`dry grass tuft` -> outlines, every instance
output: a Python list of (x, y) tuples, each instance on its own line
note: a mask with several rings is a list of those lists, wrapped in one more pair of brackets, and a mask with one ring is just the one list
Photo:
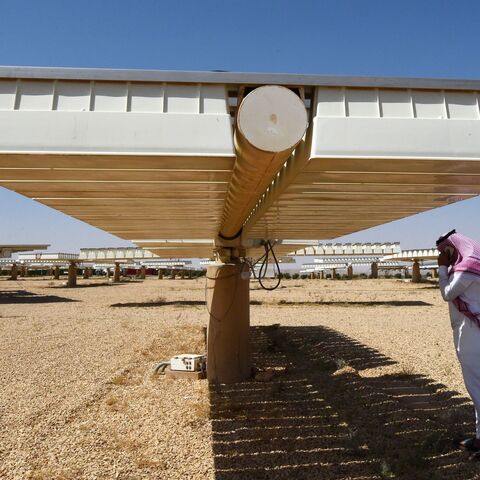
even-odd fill
[(148, 457), (147, 455), (143, 455), (136, 459), (136, 463), (138, 467), (142, 469), (147, 469), (164, 470), (168, 467), (165, 461), (154, 457)]
[(210, 416), (210, 405), (209, 403), (204, 401), (199, 401), (201, 402), (195, 402), (192, 406), (192, 410), (196, 419), (201, 420), (199, 421), (205, 422), (209, 420)]
[(113, 436), (113, 440), (116, 449), (122, 451), (135, 452), (139, 450), (142, 446), (141, 442), (134, 438), (116, 433)]
[(80, 471), (70, 472), (63, 469), (56, 469), (50, 466), (43, 466), (41, 467), (37, 467), (30, 471), (27, 477), (30, 480), (76, 480), (82, 476)]
[(148, 347), (141, 352), (142, 356), (149, 361), (157, 361), (166, 360), (179, 353), (203, 353), (205, 350), (204, 333), (202, 328), (189, 326), (164, 331), (164, 337), (155, 339)]
[(395, 376), (400, 379), (407, 379), (412, 377), (416, 372), (415, 366), (413, 364), (407, 363), (402, 363), (399, 368), (398, 371)]
[(127, 410), (128, 408), (128, 403), (123, 399), (113, 396), (109, 396), (105, 401), (106, 405), (108, 406), (111, 411), (118, 412), (123, 412)]
[(137, 372), (133, 372), (129, 370), (125, 370), (125, 371), (115, 376), (110, 382), (112, 384), (118, 386), (129, 386), (138, 385), (141, 383), (142, 379), (141, 375)]

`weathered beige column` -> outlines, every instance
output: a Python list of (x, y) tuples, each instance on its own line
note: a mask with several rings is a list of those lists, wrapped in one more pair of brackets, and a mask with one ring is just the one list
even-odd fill
[(21, 265), (20, 270), (20, 277), (25, 277), (26, 273), (26, 269), (25, 265)]
[(321, 279), (323, 280), (325, 277), (324, 271), (322, 270), (319, 272), (320, 278)]
[(84, 267), (83, 270), (83, 279), (88, 279), (89, 277), (88, 267)]
[(435, 268), (432, 268), (431, 273), (431, 278), (434, 279), (437, 277), (437, 272)]
[(146, 270), (145, 266), (142, 265), (139, 272), (139, 278), (141, 279), (145, 279), (146, 277)]
[(421, 278), (420, 267), (418, 260), (414, 260), (414, 262), (412, 268), (412, 283), (419, 283), (421, 282)]
[(11, 268), (10, 275), (9, 279), (12, 280), (17, 280), (18, 276), (18, 267), (16, 263), (13, 263)]
[(71, 260), (68, 269), (68, 274), (67, 287), (71, 288), (76, 287), (77, 283), (77, 266), (75, 262)]
[(378, 278), (378, 263), (376, 262), (372, 262), (371, 267), (371, 275), (370, 277), (375, 279)]
[(236, 261), (231, 263), (212, 265), (207, 268), (207, 304), (210, 315), (208, 330), (207, 351), (207, 376), (210, 382), (217, 383), (231, 383), (240, 382), (250, 378), (252, 368), (249, 335), (249, 286), (250, 272), (247, 264)]
[(120, 273), (121, 275), (120, 265), (117, 261), (115, 264), (114, 271), (113, 281), (117, 283), (120, 282)]
[(172, 268), (170, 278), (173, 279), (175, 279), (176, 275), (174, 268), (173, 270)]
[(54, 269), (54, 278), (55, 280), (59, 280), (60, 278), (60, 268), (57, 264)]
[(163, 279), (163, 272), (161, 268), (159, 268), (158, 271), (158, 278), (159, 280)]
[(47, 276), (53, 276), (53, 271), (52, 267), (49, 267), (47, 271)]
[(348, 265), (347, 270), (347, 275), (348, 279), (353, 279), (353, 267), (352, 265)]
[(332, 280), (336, 280), (336, 269), (332, 269)]

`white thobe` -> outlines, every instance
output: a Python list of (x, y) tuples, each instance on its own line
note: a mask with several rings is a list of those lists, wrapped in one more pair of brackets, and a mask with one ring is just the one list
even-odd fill
[(456, 272), (452, 275), (448, 276), (448, 268), (440, 265), (439, 272), (439, 284), (443, 299), (449, 303), (449, 310), (455, 348), (462, 370), (465, 385), (474, 403), (476, 415), (476, 436), (480, 439), (480, 328), (458, 310), (452, 301), (459, 297), (468, 304), (472, 313), (480, 313), (480, 277), (468, 273)]

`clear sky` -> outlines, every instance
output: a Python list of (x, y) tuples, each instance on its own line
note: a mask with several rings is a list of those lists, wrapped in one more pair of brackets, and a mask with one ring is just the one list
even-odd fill
[[(401, 76), (480, 79), (480, 64), (478, 57), (480, 42), (480, 0), (277, 0), (273, 1), (151, 0), (0, 0), (0, 65), (136, 68), (171, 70), (227, 70), (232, 71)], [(0, 243), (48, 242), (52, 244), (51, 251), (74, 251), (81, 247), (115, 246), (128, 243), (0, 187)], [(480, 199), (476, 198), (342, 238), (341, 241), (401, 241), (404, 247), (431, 246), (439, 234), (453, 227), (480, 240)]]

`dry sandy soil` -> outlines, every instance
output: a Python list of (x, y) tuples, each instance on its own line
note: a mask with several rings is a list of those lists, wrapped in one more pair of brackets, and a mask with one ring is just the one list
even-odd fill
[(232, 386), (209, 387), (206, 381), (171, 380), (151, 374), (156, 363), (176, 353), (205, 351), (202, 327), (206, 325), (204, 280), (156, 280), (108, 285), (104, 279), (79, 280), (80, 288), (70, 289), (48, 279), (21, 279), (14, 281), (0, 280), (0, 479), (214, 479), (218, 480), (257, 479), (480, 479), (480, 463), (469, 461), (468, 455), (453, 448), (452, 438), (473, 430), (473, 410), (465, 391), (452, 344), (447, 308), (434, 285), (414, 285), (397, 280), (309, 281), (288, 280), (276, 292), (264, 292), (252, 283), (251, 323), (257, 379)]

